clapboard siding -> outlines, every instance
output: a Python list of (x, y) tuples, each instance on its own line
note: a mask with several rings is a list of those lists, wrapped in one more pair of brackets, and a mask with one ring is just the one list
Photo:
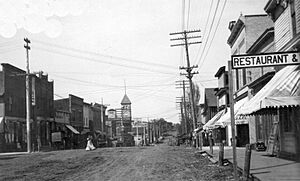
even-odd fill
[(285, 10), (277, 20), (276, 19), (275, 26), (275, 42), (276, 50), (280, 50), (288, 41), (292, 39), (291, 27), (291, 23), (290, 8), (286, 8)]
[(298, 0), (295, 1), (295, 6), (296, 20), (296, 29), (297, 33), (300, 33), (300, 1)]

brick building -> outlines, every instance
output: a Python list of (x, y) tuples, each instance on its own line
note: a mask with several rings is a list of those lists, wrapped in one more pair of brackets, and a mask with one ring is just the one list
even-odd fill
[(69, 94), (69, 98), (59, 99), (54, 101), (54, 107), (56, 111), (56, 113), (60, 112), (64, 112), (69, 113), (69, 124), (65, 124), (65, 125), (68, 129), (62, 128), (65, 132), (65, 136), (66, 140), (67, 148), (75, 148), (84, 147), (85, 143), (83, 139), (80, 135), (80, 132), (83, 131), (84, 126), (83, 113), (83, 99), (74, 95)]
[[(259, 43), (257, 40), (269, 29), (272, 28), (274, 23), (271, 20), (266, 13), (262, 15), (241, 15), (237, 21), (231, 21), (228, 27), (230, 31), (230, 35), (228, 38), (227, 42), (231, 49), (231, 54), (233, 55), (246, 54), (248, 49), (256, 43)], [(248, 94), (249, 88), (247, 85), (249, 84), (259, 77), (261, 73), (260, 69), (245, 68), (241, 69), (237, 69), (233, 70), (233, 86), (235, 109), (236, 109), (248, 100)], [(243, 146), (250, 142), (249, 129), (249, 118), (236, 122), (236, 126), (237, 146)], [(272, 49), (272, 40), (266, 39), (260, 43), (265, 43), (265, 49)], [(231, 130), (231, 125), (225, 120), (222, 121), (227, 125), (228, 131)], [(261, 72), (265, 73), (272, 70), (272, 68), (267, 68), (271, 70), (265, 70)]]
[(56, 110), (60, 110), (70, 112), (70, 124), (73, 128), (79, 132), (81, 132), (83, 129), (84, 124), (83, 117), (83, 98), (78, 97), (74, 95), (69, 94), (69, 96), (68, 98), (60, 99), (54, 101), (54, 106)]
[[(0, 73), (0, 151), (26, 151), (27, 146), (26, 131), (26, 107), (25, 76), (26, 72), (10, 64), (2, 63), (2, 70)], [(32, 96), (31, 123), (31, 139), (35, 150), (38, 146), (51, 146), (51, 131), (54, 127), (53, 120), (54, 122), (53, 101), (53, 82), (48, 80), (48, 76), (41, 73), (39, 75), (30, 75), (30, 80)]]

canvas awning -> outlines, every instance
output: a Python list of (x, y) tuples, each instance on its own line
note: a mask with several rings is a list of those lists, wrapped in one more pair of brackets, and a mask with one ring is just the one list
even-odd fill
[(226, 109), (222, 109), (224, 110), (219, 111), (215, 116), (206, 123), (203, 127), (204, 130), (213, 129), (215, 128), (214, 124), (225, 114)]
[[(236, 117), (237, 113), (242, 106), (248, 101), (248, 97), (246, 97), (238, 101), (234, 104), (235, 121), (235, 124), (248, 124), (248, 119), (243, 117)], [(227, 108), (227, 110), (225, 114), (217, 121), (215, 123), (213, 126), (216, 127), (220, 126), (223, 127), (230, 124), (231, 122), (230, 112), (230, 108)]]
[(70, 125), (64, 125), (69, 129), (74, 133), (77, 134), (80, 134), (75, 128)]
[(272, 79), (252, 98), (248, 103), (241, 107), (237, 114), (240, 115), (248, 115), (253, 113), (261, 109), (274, 107), (273, 108), (284, 106), (300, 106), (300, 68), (299, 64), (294, 66), (287, 66), (276, 73)]

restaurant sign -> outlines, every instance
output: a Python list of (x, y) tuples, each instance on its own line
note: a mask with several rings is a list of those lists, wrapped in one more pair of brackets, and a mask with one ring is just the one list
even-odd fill
[(271, 66), (288, 65), (300, 64), (300, 57), (299, 52), (278, 52), (274, 53), (255, 54), (237, 55), (231, 55), (232, 69), (247, 68)]

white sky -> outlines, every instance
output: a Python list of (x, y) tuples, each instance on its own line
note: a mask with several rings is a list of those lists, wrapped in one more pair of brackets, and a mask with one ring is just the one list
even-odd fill
[[(84, 98), (84, 102), (101, 102), (102, 97), (105, 104), (110, 104), (109, 108), (118, 108), (124, 94), (124, 81), (127, 86), (127, 94), (131, 101), (133, 117), (163, 118), (173, 122), (179, 122), (178, 114), (180, 110), (176, 110), (176, 97), (181, 96), (181, 90), (175, 88), (175, 81), (183, 79), (178, 68), (187, 64), (182, 48), (169, 46), (175, 43), (169, 40), (179, 36), (170, 36), (168, 33), (182, 31), (183, 4), (181, 0), (61, 0), (57, 1), (43, 0), (0, 0), (0, 62), (11, 64), (25, 70), (25, 62), (26, 58), (23, 38), (27, 37), (31, 40), (30, 63), (31, 72), (41, 70), (49, 74), (49, 79), (54, 80), (54, 86), (55, 100), (72, 94)], [(191, 45), (189, 49), (191, 65), (199, 64), (200, 68), (196, 70), (200, 72), (192, 79), (201, 87), (217, 87), (217, 82), (214, 75), (220, 66), (224, 66), (230, 58), (230, 49), (226, 42), (229, 35), (228, 25), (229, 21), (237, 20), (241, 14), (264, 14), (263, 8), (268, 0), (220, 0), (213, 25), (211, 25), (218, 0), (185, 0), (185, 29), (201, 29), (202, 44)], [(219, 20), (222, 8), (226, 1), (226, 5), (217, 30), (216, 27)], [(207, 19), (211, 2), (213, 2), (212, 9), (208, 23)], [(213, 42), (211, 40), (216, 30)]]

